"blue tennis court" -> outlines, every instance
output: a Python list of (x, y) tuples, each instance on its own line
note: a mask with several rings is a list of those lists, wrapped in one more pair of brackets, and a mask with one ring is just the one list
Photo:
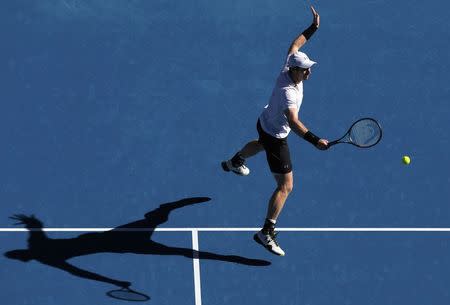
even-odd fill
[[(335, 3), (296, 1), (184, 1), (16, 0), (0, 4), (2, 46), (0, 133), (3, 145), (0, 151), (0, 278), (2, 303), (10, 305), (93, 304), (126, 304), (106, 294), (127, 282), (132, 289), (148, 297), (147, 304), (305, 304), (309, 305), (336, 304), (449, 304), (450, 265), (448, 259), (450, 227), (449, 116), (450, 27), (447, 21), (450, 4), (442, 0), (420, 1), (346, 1)], [(362, 117), (376, 117), (383, 129), (382, 142), (367, 150), (341, 144), (322, 152), (292, 133), (289, 138), (295, 185), (277, 223), (278, 240), (287, 254), (283, 258), (271, 254), (253, 240), (253, 234), (261, 228), (275, 183), (262, 152), (246, 162), (252, 173), (244, 178), (223, 171), (220, 162), (230, 157), (248, 141), (257, 138), (256, 121), (269, 98), (292, 40), (312, 23), (310, 4), (320, 13), (320, 28), (302, 49), (317, 63), (305, 85), (300, 117), (304, 123), (322, 137), (331, 140), (341, 137), (352, 123)], [(409, 165), (402, 164), (403, 155), (412, 157)]]

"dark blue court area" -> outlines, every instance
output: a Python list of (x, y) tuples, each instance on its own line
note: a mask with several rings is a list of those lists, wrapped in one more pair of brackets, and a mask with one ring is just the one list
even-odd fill
[[(385, 305), (449, 305), (450, 251), (449, 100), (450, 43), (449, 2), (443, 0), (419, 1), (253, 1), (194, 0), (190, 1), (52, 0), (7, 0), (0, 4), (1, 63), (0, 136), (2, 140), (0, 159), (0, 303), (7, 305), (42, 305), (125, 304), (133, 301), (114, 299), (106, 293), (124, 286), (148, 297), (147, 304), (218, 305), (222, 304)], [(285, 258), (273, 255), (253, 241), (253, 234), (262, 226), (275, 184), (263, 152), (246, 161), (252, 173), (244, 178), (223, 171), (220, 162), (233, 156), (247, 141), (257, 138), (256, 121), (268, 101), (292, 40), (313, 22), (309, 5), (313, 4), (320, 15), (320, 28), (302, 49), (315, 62), (310, 79), (305, 81), (300, 120), (318, 135), (329, 140), (338, 139), (357, 118), (376, 117), (383, 129), (382, 142), (366, 150), (342, 144), (321, 152), (291, 132), (289, 139), (295, 185), (279, 218), (279, 241), (286, 253)], [(403, 155), (412, 157), (409, 165), (402, 164)]]

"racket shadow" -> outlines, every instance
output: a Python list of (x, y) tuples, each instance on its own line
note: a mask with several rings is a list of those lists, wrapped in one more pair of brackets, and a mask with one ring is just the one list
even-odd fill
[(174, 210), (191, 205), (211, 201), (209, 197), (195, 197), (193, 198), (186, 198), (178, 201), (162, 204), (157, 208), (145, 214), (144, 218), (119, 226), (109, 231), (85, 233), (73, 238), (59, 239), (49, 238), (43, 230), (44, 226), (42, 222), (33, 215), (29, 216), (23, 215), (15, 215), (10, 218), (17, 221), (16, 225), (24, 225), (29, 231), (28, 248), (9, 251), (4, 253), (5, 257), (25, 262), (34, 260), (51, 267), (59, 269), (77, 277), (111, 284), (125, 289), (131, 286), (131, 282), (111, 278), (70, 264), (68, 260), (75, 257), (100, 253), (130, 253), (146, 255), (170, 255), (183, 256), (187, 258), (196, 258), (213, 260), (252, 266), (267, 266), (272, 264), (268, 261), (233, 255), (227, 255), (203, 251), (195, 251), (189, 248), (173, 247), (151, 240), (155, 228), (168, 221), (170, 213)]

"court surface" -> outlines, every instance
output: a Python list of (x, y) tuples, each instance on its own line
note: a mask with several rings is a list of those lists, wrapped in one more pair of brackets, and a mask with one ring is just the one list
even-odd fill
[[(377, 146), (364, 151), (342, 144), (322, 153), (293, 134), (288, 138), (294, 167), (294, 188), (278, 221), (280, 243), (287, 253), (285, 257), (275, 257), (253, 241), (252, 237), (264, 220), (268, 199), (275, 186), (263, 153), (247, 161), (252, 173), (246, 178), (223, 172), (219, 162), (230, 157), (248, 141), (256, 137), (256, 120), (269, 97), (291, 41), (311, 23), (312, 16), (306, 1), (143, 1), (15, 0), (0, 4), (1, 60), (0, 135), (3, 143), (0, 153), (0, 277), (2, 305), (124, 304), (105, 295), (125, 282), (150, 297), (149, 304), (303, 304), (308, 305), (349, 304), (449, 304), (450, 264), (448, 260), (450, 230), (449, 121), (450, 26), (447, 21), (450, 4), (445, 1), (374, 1), (312, 2), (320, 15), (321, 27), (302, 50), (318, 63), (305, 85), (300, 119), (319, 136), (332, 140), (341, 136), (355, 119), (366, 116), (378, 119), (383, 129), (383, 139)], [(19, 214), (32, 230), (8, 217)], [(403, 155), (412, 156), (409, 167), (400, 162)]]

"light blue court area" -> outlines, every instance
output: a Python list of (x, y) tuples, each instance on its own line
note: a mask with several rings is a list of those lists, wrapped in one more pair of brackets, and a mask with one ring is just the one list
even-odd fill
[[(291, 41), (311, 23), (310, 2), (294, 0), (229, 1), (207, 0), (178, 1), (64, 0), (7, 0), (0, 3), (0, 140), (0, 263), (1, 303), (9, 305), (96, 304), (124, 304), (105, 295), (120, 282), (130, 282), (132, 288), (151, 297), (147, 304), (183, 304), (205, 305), (234, 304), (374, 305), (383, 304), (449, 304), (448, 230), (450, 226), (449, 123), (450, 26), (448, 22), (449, 1), (312, 1), (321, 18), (320, 28), (302, 49), (317, 63), (305, 84), (300, 118), (312, 132), (330, 140), (338, 139), (358, 117), (376, 117), (383, 129), (383, 139), (375, 147), (365, 150), (340, 144), (323, 153), (292, 133), (288, 140), (294, 169), (294, 188), (278, 220), (280, 246), (288, 253), (284, 258), (273, 256), (251, 238), (265, 220), (267, 201), (276, 186), (262, 153), (246, 161), (252, 173), (246, 178), (224, 172), (219, 164), (256, 136), (256, 121), (269, 98)], [(17, 259), (29, 251), (35, 256), (29, 263)], [(403, 154), (412, 157), (409, 167), (401, 163)], [(421, 228), (417, 231), (394, 231), (403, 228)], [(22, 222), (9, 218), (23, 213)]]

